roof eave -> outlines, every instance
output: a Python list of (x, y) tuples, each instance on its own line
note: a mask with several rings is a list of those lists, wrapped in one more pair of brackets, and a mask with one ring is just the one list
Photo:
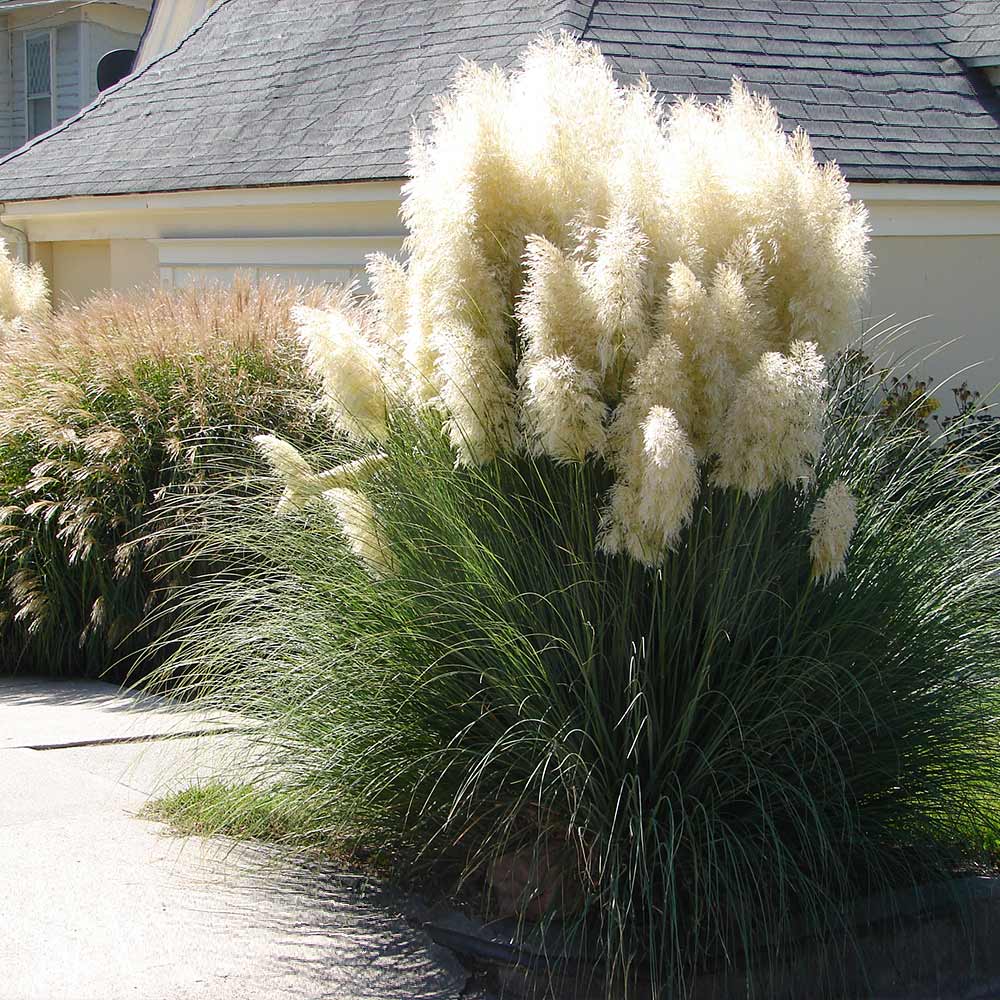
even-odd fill
[[(398, 197), (400, 188), (409, 179), (405, 177), (377, 178), (291, 184), (286, 183), (232, 187), (182, 189), (173, 191), (129, 192), (113, 194), (63, 195), (38, 198), (8, 199), (0, 203), (0, 213), (9, 218), (80, 212), (97, 214), (136, 207), (141, 203), (155, 203), (164, 207), (187, 206), (211, 201), (231, 207), (265, 201), (270, 204), (370, 201), (391, 200)], [(852, 190), (867, 200), (892, 200), (954, 202), (1000, 202), (1000, 182), (885, 180), (860, 179), (850, 182)]]

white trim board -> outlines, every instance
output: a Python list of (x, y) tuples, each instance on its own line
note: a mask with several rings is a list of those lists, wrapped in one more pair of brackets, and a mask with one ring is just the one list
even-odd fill
[(873, 237), (922, 237), (991, 236), (1000, 235), (1000, 203), (945, 202), (883, 202), (876, 200), (866, 200)]
[(856, 182), (849, 185), (852, 197), (861, 199), (868, 203), (885, 201), (900, 202), (972, 202), (1000, 204), (1000, 185), (899, 183)]
[[(367, 182), (73, 198), (17, 202), (0, 205), (1, 221), (27, 231), (32, 242), (133, 238), (158, 239), (167, 235), (205, 237), (210, 233), (248, 237), (260, 230), (260, 242), (298, 232), (337, 232), (334, 213), (341, 211), (368, 214), (370, 229), (357, 227), (358, 214), (346, 232), (380, 232), (383, 239), (397, 229), (401, 240), (403, 231), (395, 211), (401, 199), (401, 183), (393, 181)], [(874, 237), (1000, 235), (1000, 185), (855, 184), (850, 191), (868, 205)], [(285, 220), (282, 211), (298, 212), (297, 221)], [(316, 211), (310, 223), (304, 214)], [(377, 225), (370, 220), (376, 216), (381, 220)]]
[[(402, 183), (398, 181), (364, 181), (305, 185), (182, 191), (160, 193), (84, 196), (18, 201), (1, 203), (5, 218), (18, 219), (54, 215), (93, 214), (137, 210), (206, 210), (247, 206), (314, 204), (336, 204), (400, 200)], [(881, 183), (858, 183), (850, 185), (851, 195), (870, 204), (878, 202), (911, 203), (974, 203), (1000, 205), (1000, 185), (948, 185)]]

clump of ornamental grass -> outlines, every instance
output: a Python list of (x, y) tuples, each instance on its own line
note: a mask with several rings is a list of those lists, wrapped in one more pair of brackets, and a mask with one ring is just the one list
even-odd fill
[(843, 345), (868, 277), (867, 217), (834, 164), (817, 165), (806, 135), (784, 133), (771, 106), (735, 81), (730, 98), (708, 106), (684, 100), (666, 109), (645, 84), (621, 87), (596, 49), (566, 40), (537, 42), (513, 74), (466, 65), (438, 107), (430, 135), (416, 142), (402, 211), (409, 228), (407, 263), (376, 255), (369, 263), (372, 297), (356, 308), (298, 313), (308, 354), (336, 424), (375, 454), (392, 410), (411, 406), (439, 413), (459, 464), (475, 465), (520, 452), (573, 464), (597, 463), (612, 473), (595, 543), (655, 567), (687, 528), (704, 481), (751, 495), (807, 480), (822, 437), (824, 357)]
[[(330, 434), (330, 424), (312, 407), (316, 386), (296, 346), (291, 309), (303, 296), (302, 291), (239, 281), (231, 289), (208, 287), (175, 292), (147, 291), (102, 296), (12, 333), (4, 344), (0, 394), (0, 646), (4, 670), (99, 676), (112, 668), (123, 677), (147, 637), (135, 628), (179, 579), (158, 579), (158, 554), (139, 538), (165, 490), (199, 491), (225, 457), (246, 452), (250, 434), (274, 427), (301, 446), (316, 434)], [(330, 300), (326, 293), (314, 296), (314, 305)]]
[(620, 87), (595, 49), (565, 40), (537, 42), (512, 74), (465, 66), (415, 153), (403, 210), (410, 229), (408, 262), (373, 258), (366, 301), (297, 312), (306, 353), (341, 441), (308, 456), (275, 433), (256, 439), (275, 480), (239, 505), (203, 498), (179, 518), (207, 526), (192, 556), (227, 569), (207, 577), (180, 601), (172, 667), (185, 673), (188, 692), (265, 722), (257, 732), (284, 788), (328, 817), (326, 834), (447, 857), (493, 885), (495, 901), (523, 918), (562, 918), (624, 990), (646, 978), (659, 996), (683, 995), (703, 968), (749, 966), (764, 997), (802, 932), (843, 940), (851, 900), (948, 871), (966, 857), (969, 832), (993, 824), (988, 793), (1000, 777), (991, 732), (1000, 638), (996, 623), (997, 465), (968, 463), (874, 407), (870, 378), (824, 361), (845, 342), (868, 269), (866, 217), (834, 165), (817, 166), (804, 135), (784, 135), (771, 108), (736, 83), (727, 101), (661, 106), (645, 84)]
[(622, 981), (648, 977), (665, 996), (682, 995), (701, 969), (750, 967), (762, 997), (804, 933), (839, 942), (851, 939), (846, 915), (857, 899), (947, 875), (975, 857), (978, 844), (995, 836), (996, 743), (997, 608), (998, 470), (930, 446), (907, 425), (887, 427), (881, 415), (849, 410), (830, 426), (816, 465), (814, 494), (783, 486), (754, 498), (704, 483), (685, 542), (655, 570), (594, 548), (610, 472), (525, 455), (457, 469), (439, 422), (397, 412), (384, 443), (386, 459), (365, 482), (364, 534), (344, 535), (343, 505), (318, 499), (276, 519), (268, 485), (239, 505), (202, 498), (185, 515), (209, 525), (197, 555), (225, 568), (185, 593), (172, 666), (207, 704), (244, 713), (264, 723), (256, 735), (291, 815), (308, 814), (317, 842), (355, 843), (423, 861), (450, 859), (458, 873), (488, 882), (519, 864), (521, 881), (495, 887), (523, 915), (543, 896), (548, 912)]

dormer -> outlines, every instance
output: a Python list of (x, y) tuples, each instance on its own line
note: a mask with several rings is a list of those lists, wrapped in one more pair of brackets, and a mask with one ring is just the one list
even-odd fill
[(141, 39), (134, 66), (134, 70), (140, 70), (160, 55), (176, 47), (189, 32), (219, 0), (153, 0), (152, 7), (147, 27)]

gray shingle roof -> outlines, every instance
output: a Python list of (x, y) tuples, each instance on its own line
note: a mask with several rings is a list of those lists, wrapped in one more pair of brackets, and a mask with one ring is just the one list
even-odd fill
[(462, 57), (508, 65), (538, 32), (564, 29), (599, 44), (624, 79), (644, 72), (662, 94), (723, 94), (734, 74), (773, 99), (787, 126), (805, 126), (821, 156), (838, 160), (851, 180), (1000, 183), (1000, 101), (982, 71), (959, 62), (962, 46), (987, 44), (997, 25), (996, 4), (974, 0), (708, 0), (699, 4), (668, 0), (271, 0), (224, 0), (176, 49), (112, 90), (61, 128), (0, 162), (0, 197), (5, 200), (398, 178), (404, 174), (411, 124), (422, 121)]

